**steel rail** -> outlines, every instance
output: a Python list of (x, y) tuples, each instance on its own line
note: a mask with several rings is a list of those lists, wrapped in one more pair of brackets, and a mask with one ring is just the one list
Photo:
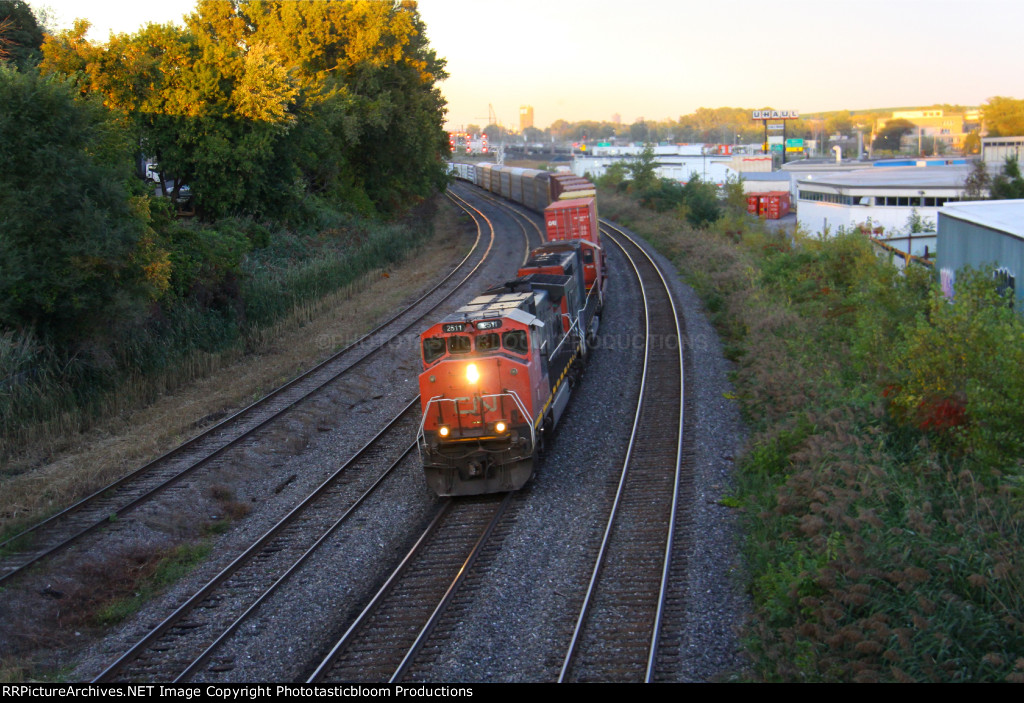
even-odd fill
[[(106, 510), (102, 519), (97, 520), (0, 575), (0, 584), (42, 560), (63, 550), (80, 539), (127, 512), (190, 473), (222, 454), (335, 380), (403, 333), (442, 304), (464, 285), (488, 257), (494, 245), (495, 231), (488, 217), (459, 195), (445, 193), (453, 202), (468, 213), (474, 209), (490, 228), (489, 243), (479, 261), (448, 294), (416, 319), (324, 382), (303, 394), (269, 417), (181, 470), (172, 477), (113, 510)], [(482, 228), (474, 217), (477, 230), (476, 239), (466, 256), (439, 282), (417, 300), (389, 319), (333, 355), (274, 390), (262, 398), (221, 421), (184, 443), (59, 512), (0, 543), (0, 550), (78, 511), (112, 491), (121, 488), (191, 448), (217, 431), (248, 416), (330, 364), (339, 359), (424, 301), (448, 281), (463, 267), (478, 248), (482, 237)]]
[[(635, 416), (625, 459), (611, 510), (588, 586), (558, 680), (562, 683), (566, 680), (579, 644), (581, 634), (600, 577), (628, 476), (643, 411), (650, 367), (651, 331), (651, 313), (648, 294), (643, 275), (633, 258), (626, 249), (607, 229), (613, 228), (641, 252), (658, 274), (671, 305), (677, 339), (682, 341), (677, 312), (669, 287), (658, 266), (644, 250), (624, 232), (606, 223), (606, 235), (623, 251), (633, 268), (640, 286), (644, 309), (645, 345), (643, 368)], [(683, 389), (683, 367), (682, 346), (680, 342), (679, 349), (679, 372), (680, 376), (679, 423), (671, 510), (658, 599), (647, 659), (645, 681), (649, 682), (653, 674), (653, 665), (661, 623), (672, 548), (672, 540), (676, 519), (676, 504), (678, 500), (684, 422)]]

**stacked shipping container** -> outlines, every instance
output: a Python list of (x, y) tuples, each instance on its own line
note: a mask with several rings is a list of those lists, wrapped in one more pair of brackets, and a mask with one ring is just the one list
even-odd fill
[(779, 219), (789, 214), (791, 205), (790, 194), (786, 191), (773, 191), (765, 193), (752, 193), (747, 195), (747, 213), (768, 219)]

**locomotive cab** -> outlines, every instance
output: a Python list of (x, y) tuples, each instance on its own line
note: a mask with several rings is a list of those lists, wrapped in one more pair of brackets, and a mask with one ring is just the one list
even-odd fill
[(537, 381), (546, 374), (543, 352), (545, 323), (533, 313), (521, 308), (534, 294), (481, 296), (449, 318), (421, 334), (422, 372), (419, 378), (423, 416), (417, 438), (429, 486), (440, 495), (466, 495), (519, 489), (533, 474), (538, 429), (533, 422), (544, 396)]

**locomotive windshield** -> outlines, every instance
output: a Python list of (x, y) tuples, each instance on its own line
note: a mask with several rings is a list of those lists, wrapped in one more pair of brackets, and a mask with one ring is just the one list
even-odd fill
[(448, 349), (449, 354), (468, 354), (471, 350), (471, 341), (469, 336), (459, 335), (447, 337)]
[(513, 330), (504, 333), (502, 340), (504, 348), (515, 353), (524, 355), (528, 353), (528, 344), (526, 332), (521, 330)]
[(503, 349), (521, 355), (525, 355), (529, 352), (527, 333), (521, 330), (511, 330), (501, 334), (495, 332), (480, 334), (473, 338), (466, 335), (456, 335), (445, 337), (431, 337), (423, 339), (422, 344), (423, 361), (429, 365), (447, 354), (458, 355), (470, 354), (471, 350), (479, 354), (489, 354)]
[(496, 333), (489, 333), (487, 334), (482, 334), (477, 336), (476, 341), (476, 352), (490, 352), (500, 348), (500, 336)]
[(423, 356), (425, 363), (431, 363), (445, 354), (446, 344), (444, 338), (434, 337), (423, 339)]

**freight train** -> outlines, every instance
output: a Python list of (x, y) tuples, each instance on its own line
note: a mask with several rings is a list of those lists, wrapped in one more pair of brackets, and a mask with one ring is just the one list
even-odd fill
[(419, 377), (422, 414), (417, 440), (429, 488), (444, 497), (518, 490), (534, 475), (536, 460), (562, 416), (596, 335), (604, 300), (605, 268), (599, 237), (593, 185), (581, 178), (530, 170), (500, 167), (489, 164), (454, 164), (456, 175), (544, 214), (547, 243), (533, 250), (515, 278), (490, 288), (462, 308), (428, 328), (419, 336), (423, 369)]

